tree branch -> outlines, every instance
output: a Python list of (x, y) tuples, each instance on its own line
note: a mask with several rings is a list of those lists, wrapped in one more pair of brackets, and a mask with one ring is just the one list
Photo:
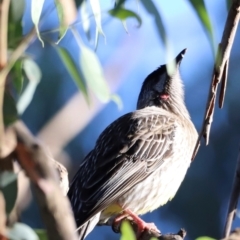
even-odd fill
[(219, 107), (222, 108), (224, 100), (226, 88), (228, 69), (229, 60), (232, 47), (240, 17), (240, 0), (234, 0), (228, 14), (221, 42), (219, 45), (217, 57), (213, 70), (212, 79), (209, 91), (209, 95), (208, 99), (205, 113), (202, 127), (193, 155), (193, 160), (195, 157), (198, 149), (200, 145), (200, 141), (203, 136), (208, 146), (211, 125), (213, 121), (213, 117), (216, 99), (218, 84), (222, 81), (221, 89), (220, 93), (219, 102)]
[(225, 237), (229, 236), (229, 232), (230, 233), (233, 220), (235, 217), (238, 201), (239, 196), (240, 192), (240, 149), (239, 147), (239, 152), (237, 160), (237, 164), (235, 174), (233, 186), (232, 190), (229, 204), (228, 211), (225, 223), (224, 234), (223, 232), (224, 237)]
[(68, 199), (64, 197), (58, 185), (59, 185), (56, 173), (53, 169), (52, 160), (48, 155), (40, 144), (24, 126), (21, 122), (16, 122), (13, 127), (16, 133), (18, 141), (15, 153), (18, 161), (30, 179), (33, 184), (34, 190), (36, 194), (36, 198), (39, 205), (44, 222), (45, 223), (49, 239), (62, 240), (77, 240), (77, 234), (75, 231), (76, 228), (70, 205)]

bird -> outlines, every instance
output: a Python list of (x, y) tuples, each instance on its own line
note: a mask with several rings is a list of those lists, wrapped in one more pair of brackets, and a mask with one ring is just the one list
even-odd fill
[(97, 225), (108, 225), (128, 216), (139, 225), (140, 232), (146, 228), (151, 229), (155, 228), (154, 224), (144, 222), (139, 216), (152, 211), (165, 204), (174, 197), (183, 180), (190, 165), (193, 152), (198, 136), (196, 128), (192, 122), (184, 100), (184, 88), (180, 73), (180, 64), (187, 49), (183, 49), (170, 64), (162, 65), (147, 76), (143, 83), (137, 102), (137, 109), (120, 117), (109, 125), (100, 135), (93, 150), (82, 161), (70, 185), (68, 195), (79, 232), (79, 239), (83, 240), (93, 229)]

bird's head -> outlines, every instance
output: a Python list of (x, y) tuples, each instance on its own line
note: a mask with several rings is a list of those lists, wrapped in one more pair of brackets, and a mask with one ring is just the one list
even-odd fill
[(187, 111), (185, 106), (184, 99), (184, 93), (183, 86), (179, 71), (181, 60), (182, 60), (187, 49), (185, 49), (179, 53), (174, 60), (173, 64), (169, 65), (163, 65), (149, 75), (147, 77), (144, 81), (139, 96), (137, 104), (137, 109), (141, 109), (147, 107), (154, 106), (162, 108), (169, 111), (177, 114), (183, 111)]

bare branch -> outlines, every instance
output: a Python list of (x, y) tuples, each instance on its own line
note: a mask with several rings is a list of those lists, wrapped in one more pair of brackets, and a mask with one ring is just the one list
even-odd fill
[(204, 137), (207, 145), (208, 145), (211, 126), (213, 121), (213, 117), (216, 99), (218, 84), (222, 81), (221, 93), (219, 100), (219, 105), (222, 109), (226, 88), (227, 74), (230, 55), (238, 24), (240, 17), (240, 0), (234, 0), (228, 14), (221, 42), (219, 45), (217, 57), (216, 62), (214, 66), (211, 83), (209, 91), (209, 95), (206, 108), (204, 119), (201, 131), (193, 154), (193, 158), (194, 158), (199, 147), (201, 138)]
[(0, 192), (0, 239), (4, 239), (4, 236), (6, 236), (6, 220), (5, 205), (5, 200), (3, 195), (1, 191)]
[(236, 212), (237, 205), (240, 192), (240, 149), (239, 147), (239, 152), (237, 160), (237, 164), (235, 174), (234, 181), (229, 204), (228, 211), (225, 223), (224, 233), (224, 237), (228, 237), (231, 230), (232, 223), (235, 216)]
[(52, 164), (52, 160), (46, 153), (40, 144), (23, 125), (22, 123), (18, 122), (12, 126), (16, 133), (18, 140), (16, 151), (17, 159), (22, 167), (23, 168), (33, 184), (36, 196), (47, 231), (49, 239), (64, 240), (77, 240), (77, 235), (75, 231), (76, 228), (70, 205), (68, 199), (64, 197), (58, 185), (58, 181), (56, 173)]
[(128, 221), (132, 227), (133, 230), (137, 237), (137, 240), (150, 240), (153, 238), (155, 238), (161, 240), (182, 240), (184, 239), (186, 235), (186, 231), (184, 229), (180, 229), (178, 233), (173, 234), (173, 233), (166, 234), (162, 234), (154, 230), (147, 230), (149, 229), (144, 230), (139, 236), (138, 229), (138, 225), (130, 218), (126, 218), (118, 224), (116, 225), (112, 225), (113, 231), (117, 233), (119, 233), (121, 224), (124, 221)]
[(221, 240), (240, 240), (240, 228), (238, 228), (233, 231), (231, 232), (233, 233), (229, 234), (231, 235)]

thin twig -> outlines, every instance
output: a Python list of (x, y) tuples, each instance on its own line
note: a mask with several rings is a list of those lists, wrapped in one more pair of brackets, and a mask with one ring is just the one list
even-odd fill
[(238, 24), (240, 17), (240, 0), (234, 0), (228, 14), (221, 42), (218, 48), (218, 53), (215, 65), (213, 70), (212, 79), (209, 91), (209, 95), (208, 99), (205, 113), (202, 127), (193, 155), (193, 160), (196, 155), (198, 149), (200, 145), (200, 141), (203, 136), (208, 146), (211, 125), (213, 121), (213, 117), (216, 99), (218, 85), (221, 81), (223, 82), (219, 102), (219, 106), (222, 107), (223, 105), (226, 88), (227, 74), (230, 55)]
[(77, 235), (75, 231), (76, 227), (69, 201), (62, 193), (58, 185), (58, 179), (56, 173), (52, 164), (52, 160), (45, 151), (41, 145), (21, 123), (17, 122), (13, 127), (16, 133), (18, 139), (18, 143), (16, 149), (16, 156), (18, 161), (30, 179), (33, 184), (33, 188), (36, 196), (47, 231), (49, 239), (60, 240), (77, 240)]
[[(0, 2), (0, 72), (4, 69), (7, 64), (7, 53), (8, 47), (7, 43), (8, 23), (8, 15), (10, 3), (10, 0), (4, 0)], [(4, 85), (6, 77), (5, 77), (1, 80), (0, 78), (0, 155), (1, 153), (1, 147), (4, 140), (4, 131), (3, 110), (4, 87)]]
[(227, 237), (221, 240), (240, 240), (240, 228), (236, 228), (235, 230), (231, 232), (231, 234)]
[(5, 205), (5, 200), (3, 195), (1, 191), (0, 192), (0, 239), (4, 239), (4, 236), (6, 236), (6, 220)]
[(236, 213), (237, 206), (238, 200), (240, 193), (240, 149), (239, 147), (239, 152), (237, 160), (237, 164), (235, 174), (234, 180), (233, 187), (231, 194), (228, 210), (227, 216), (226, 218), (224, 232), (223, 236), (225, 237), (229, 236), (229, 234), (231, 230), (232, 223)]

